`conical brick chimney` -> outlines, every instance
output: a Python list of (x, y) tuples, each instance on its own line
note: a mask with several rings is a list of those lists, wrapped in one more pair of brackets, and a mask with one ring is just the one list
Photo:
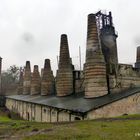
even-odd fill
[(62, 35), (61, 36), (60, 49), (59, 64), (56, 77), (56, 88), (57, 96), (65, 96), (69, 95), (73, 93), (73, 70), (70, 57), (69, 52), (69, 48), (68, 44), (67, 35), (64, 34)]
[(30, 61), (26, 61), (26, 65), (24, 70), (23, 81), (23, 94), (26, 94), (24, 95), (29, 94), (30, 94), (31, 78), (31, 74)]
[(89, 16), (88, 14), (88, 24), (87, 39), (86, 56), (85, 71), (85, 98), (90, 98), (99, 97), (107, 94), (108, 93), (107, 88), (106, 69), (106, 66), (103, 54), (101, 49), (100, 42), (98, 35), (97, 27), (96, 22), (96, 17), (94, 14), (90, 14)]
[(41, 89), (41, 95), (49, 95), (54, 93), (54, 78), (53, 73), (51, 69), (50, 60), (49, 59), (45, 59), (44, 69), (43, 70), (42, 74)]
[(40, 86), (41, 88), (41, 82), (40, 75), (38, 69), (38, 65), (34, 65), (34, 69), (32, 74), (31, 83), (31, 95), (33, 95), (40, 94), (41, 90)]
[(19, 82), (18, 86), (17, 91), (18, 94), (22, 94), (23, 92), (23, 70), (21, 68), (20, 71)]

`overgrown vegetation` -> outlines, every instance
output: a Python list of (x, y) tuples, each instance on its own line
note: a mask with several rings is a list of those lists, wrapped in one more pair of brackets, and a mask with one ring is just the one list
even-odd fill
[[(3, 71), (2, 72), (1, 79), (2, 77), (2, 86), (1, 84), (2, 88), (2, 94), (6, 94), (7, 92), (10, 93), (12, 90), (17, 88), (17, 83), (18, 85), (19, 79), (20, 71), (23, 71), (23, 68), (21, 67), (15, 66), (17, 65), (14, 65), (10, 66), (7, 70)], [(8, 92), (9, 90), (10, 92)]]
[(0, 120), (0, 140), (6, 140), (4, 139), (13, 140), (64, 140), (124, 140), (122, 139), (131, 140), (139, 140), (140, 138), (140, 115), (135, 115), (125, 116), (125, 118), (120, 117), (107, 119), (94, 120), (90, 121), (80, 121), (74, 122), (68, 123), (70, 122), (64, 123), (45, 123), (31, 122), (20, 120), (13, 120), (9, 118), (5, 115), (1, 113)]

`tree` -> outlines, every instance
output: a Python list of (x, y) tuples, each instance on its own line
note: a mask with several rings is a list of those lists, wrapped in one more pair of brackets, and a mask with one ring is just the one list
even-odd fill
[(13, 90), (16, 90), (18, 84), (20, 72), (22, 69), (22, 67), (19, 67), (15, 65), (11, 65), (13, 66), (10, 66), (7, 70), (2, 72), (1, 76), (2, 86), (2, 91), (4, 95), (7, 91), (9, 92)]
[(11, 76), (11, 77), (13, 81), (13, 82), (17, 82), (19, 78), (20, 72), (20, 68), (18, 67), (19, 66), (14, 65), (10, 66), (10, 67), (7, 71)]

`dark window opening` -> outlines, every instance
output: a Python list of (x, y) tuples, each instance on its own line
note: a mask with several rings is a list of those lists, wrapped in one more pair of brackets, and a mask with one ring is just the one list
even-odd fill
[(126, 113), (121, 116), (127, 116), (129, 114)]
[(44, 113), (46, 113), (46, 109), (44, 109)]
[(77, 117), (75, 117), (75, 120), (81, 120), (81, 118)]
[(81, 76), (81, 75), (80, 71), (74, 71), (73, 73), (75, 81), (76, 80), (80, 80)]
[(29, 122), (29, 112), (25, 113), (27, 114), (27, 119)]
[(56, 111), (52, 111), (52, 115), (56, 115)]

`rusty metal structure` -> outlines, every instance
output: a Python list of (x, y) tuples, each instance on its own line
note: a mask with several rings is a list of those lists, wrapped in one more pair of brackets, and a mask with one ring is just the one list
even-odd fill
[(113, 25), (112, 15), (110, 11), (109, 14), (104, 13), (101, 11), (100, 11), (96, 13), (96, 18), (97, 26), (99, 34), (101, 41), (102, 50), (105, 58), (105, 63), (106, 61), (108, 73), (112, 73), (112, 74), (116, 73), (117, 69), (118, 62), (117, 45), (116, 40), (118, 36), (117, 32), (115, 31), (115, 27)]

